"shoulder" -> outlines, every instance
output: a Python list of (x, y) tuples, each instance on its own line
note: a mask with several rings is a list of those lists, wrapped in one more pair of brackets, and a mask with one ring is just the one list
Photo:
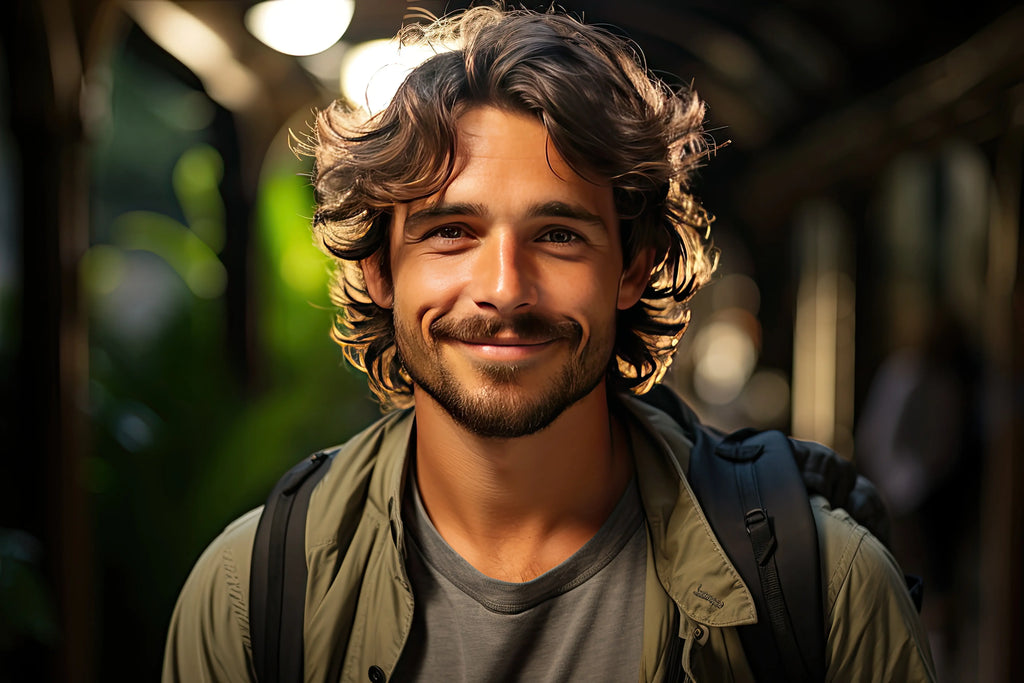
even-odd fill
[(817, 524), (823, 569), (822, 578), (826, 595), (827, 661), (829, 678), (833, 680), (854, 680), (868, 675), (877, 680), (932, 681), (935, 675), (927, 637), (906, 587), (902, 570), (886, 547), (841, 509), (833, 509), (822, 496), (813, 496), (812, 506)]
[(822, 496), (811, 496), (811, 505), (817, 526), (824, 571), (823, 582), (826, 593), (826, 607), (832, 609), (839, 593), (844, 587), (854, 571), (867, 572), (871, 578), (887, 577), (891, 568), (895, 570), (895, 562), (887, 550), (864, 527), (860, 525), (843, 509), (835, 508)]
[(312, 547), (335, 543), (345, 544), (345, 538), (353, 532), (353, 527), (368, 510), (386, 518), (389, 500), (397, 496), (401, 490), (407, 450), (413, 430), (415, 413), (412, 409), (391, 412), (334, 450), (329, 469), (313, 491), (310, 500), (306, 532), (307, 546)]
[[(234, 521), (207, 547), (194, 566), (181, 591), (170, 624), (165, 651), (163, 681), (221, 680), (244, 681), (252, 678), (252, 660), (249, 624), (249, 585), (253, 546), (263, 508), (259, 507)], [(311, 570), (307, 587), (320, 597), (330, 586), (338, 548), (347, 546), (368, 510), (379, 516), (386, 513), (388, 497), (399, 489), (405, 452), (413, 422), (412, 410), (392, 412), (333, 451), (330, 468), (312, 491), (305, 531), (307, 558)]]
[(251, 670), (251, 650), (248, 621), (249, 572), (254, 538), (262, 507), (247, 513), (229, 525), (205, 550), (195, 564), (182, 589), (172, 616), (165, 652), (163, 681), (214, 680), (246, 680)]

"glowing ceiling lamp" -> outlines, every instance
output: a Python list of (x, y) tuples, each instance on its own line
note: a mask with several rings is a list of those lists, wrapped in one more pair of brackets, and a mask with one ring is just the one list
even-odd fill
[(255, 5), (246, 12), (244, 20), (248, 30), (262, 42), (280, 52), (291, 55), (304, 56), (322, 52), (338, 42), (348, 27), (354, 12), (354, 0), (266, 0)]
[(450, 45), (438, 44), (401, 45), (396, 38), (370, 41), (356, 45), (346, 51), (341, 63), (341, 89), (346, 98), (354, 104), (365, 107), (370, 113), (375, 113), (386, 107), (402, 82), (411, 70), (433, 55), (452, 49)]

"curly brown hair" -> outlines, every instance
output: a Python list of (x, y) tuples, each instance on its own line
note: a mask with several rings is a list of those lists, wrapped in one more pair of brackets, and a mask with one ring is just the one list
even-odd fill
[(654, 265), (641, 301), (618, 315), (614, 354), (608, 375), (614, 388), (642, 393), (663, 377), (689, 321), (688, 300), (713, 274), (718, 257), (707, 240), (711, 219), (689, 190), (693, 171), (715, 147), (703, 131), (704, 105), (691, 88), (671, 88), (647, 70), (637, 46), (625, 39), (561, 13), (540, 13), (489, 6), (473, 8), (426, 25), (409, 25), (398, 35), (403, 45), (432, 45), (438, 52), (411, 72), (385, 110), (371, 116), (338, 100), (317, 114), (312, 146), (315, 154), (314, 184), (317, 207), (312, 230), (321, 247), (337, 261), (330, 296), (339, 309), (332, 332), (348, 361), (368, 375), (370, 386), (385, 407), (407, 405), (413, 385), (397, 354), (392, 310), (377, 306), (368, 295), (359, 261), (374, 258), (389, 279), (387, 244), (394, 205), (431, 196), (455, 174), (457, 127), (461, 115), (474, 106), (489, 105), (537, 117), (558, 152), (579, 175), (610, 181), (620, 222), (625, 262), (653, 247)]

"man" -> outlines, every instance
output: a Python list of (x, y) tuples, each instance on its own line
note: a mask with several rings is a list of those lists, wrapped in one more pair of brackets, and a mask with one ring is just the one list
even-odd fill
[[(341, 448), (312, 495), (306, 525), (305, 676), (308, 681), (677, 680), (751, 680), (735, 627), (756, 620), (750, 593), (714, 538), (684, 478), (691, 446), (678, 423), (634, 398), (661, 379), (689, 319), (684, 304), (714, 271), (714, 256), (702, 241), (709, 220), (687, 189), (691, 170), (706, 156), (702, 104), (692, 91), (674, 92), (647, 74), (628, 43), (565, 16), (482, 8), (408, 32), (405, 38), (452, 46), (413, 71), (384, 112), (366, 121), (337, 104), (318, 115), (316, 145), (317, 239), (338, 259), (336, 339), (391, 413)], [(828, 677), (834, 680), (926, 680), (934, 678), (926, 640), (894, 562), (881, 545), (845, 514), (816, 504), (825, 585)], [(252, 670), (248, 617), (248, 573), (258, 510), (230, 525), (199, 560), (178, 601), (167, 645), (164, 680), (246, 680)]]

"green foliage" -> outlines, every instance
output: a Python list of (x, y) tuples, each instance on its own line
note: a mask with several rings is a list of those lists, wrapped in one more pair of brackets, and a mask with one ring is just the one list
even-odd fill
[(264, 169), (252, 229), (254, 282), (246, 295), (257, 335), (247, 342), (255, 358), (256, 376), (240, 376), (238, 358), (245, 350), (228, 346), (225, 290), (234, 274), (222, 262), (227, 208), (218, 188), (228, 169), (211, 142), (206, 96), (122, 53), (113, 60), (113, 123), (94, 149), (93, 238), (80, 270), (90, 316), (90, 413), (92, 420), (92, 452), (85, 472), (93, 503), (96, 539), (99, 670), (107, 681), (124, 670), (133, 681), (157, 679), (167, 625), (177, 593), (200, 552), (230, 520), (261, 503), (280, 474), (311, 451), (341, 442), (379, 415), (361, 376), (344, 367), (339, 349), (327, 337), (333, 314), (327, 299), (328, 260), (311, 243), (309, 224), (313, 201), (311, 190), (293, 159)]

